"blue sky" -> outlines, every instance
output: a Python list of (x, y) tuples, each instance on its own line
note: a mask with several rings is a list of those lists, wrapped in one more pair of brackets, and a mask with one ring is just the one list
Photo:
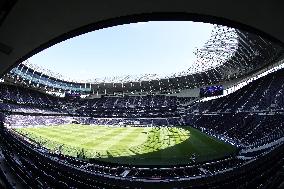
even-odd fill
[(55, 45), (35, 55), (28, 60), (30, 62), (72, 79), (77, 80), (85, 80), (93, 78), (100, 78), (125, 75), (137, 75), (151, 73), (163, 76), (186, 70), (194, 61), (195, 57), (193, 52), (196, 48), (200, 48), (210, 37), (214, 25), (194, 22), (164, 22), (147, 22), (127, 24), (103, 29), (91, 32), (78, 36)]

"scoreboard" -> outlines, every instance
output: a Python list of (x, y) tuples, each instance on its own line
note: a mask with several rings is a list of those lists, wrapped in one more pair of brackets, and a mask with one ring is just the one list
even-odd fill
[(224, 90), (222, 85), (218, 85), (214, 86), (209, 86), (200, 88), (200, 97), (209, 97), (214, 96), (223, 95), (223, 92)]
[(81, 94), (77, 92), (65, 92), (65, 98), (73, 100), (71, 99), (77, 99), (81, 97)]

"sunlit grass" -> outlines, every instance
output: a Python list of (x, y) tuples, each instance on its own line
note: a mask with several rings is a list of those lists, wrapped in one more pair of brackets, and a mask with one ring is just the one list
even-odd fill
[(176, 161), (187, 162), (191, 161), (190, 157), (194, 154), (198, 161), (221, 157), (225, 154), (233, 152), (235, 148), (228, 144), (222, 142), (206, 135), (197, 130), (190, 127), (124, 127), (98, 126), (74, 124), (69, 125), (37, 127), (23, 128), (16, 129), (16, 131), (26, 136), (36, 142), (47, 148), (51, 151), (77, 157), (91, 158), (114, 162), (126, 163), (151, 164), (171, 164)]

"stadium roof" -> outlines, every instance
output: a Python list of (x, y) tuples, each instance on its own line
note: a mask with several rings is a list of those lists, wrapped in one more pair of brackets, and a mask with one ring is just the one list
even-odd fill
[[(90, 85), (86, 83), (77, 85), (80, 89), (87, 87), (95, 92), (131, 91), (160, 90), (164, 88), (182, 89), (182, 88), (215, 83), (223, 80), (227, 78), (234, 78), (248, 74), (254, 69), (262, 67), (269, 64), (272, 60), (267, 57), (279, 55), (279, 49), (274, 42), (283, 45), (284, 39), (284, 27), (282, 27), (284, 18), (282, 7), (278, 2), (269, 1), (261, 3), (234, 1), (235, 2), (222, 1), (211, 1), (203, 0), (191, 2), (192, 1), (168, 1), (166, 0), (161, 3), (157, 1), (149, 3), (147, 1), (135, 2), (126, 0), (102, 2), (87, 0), (83, 3), (78, 1), (69, 1), (69, 0), (41, 2), (34, 0), (27, 1), (5, 0), (0, 3), (0, 9), (2, 13), (0, 17), (0, 74), (9, 73), (12, 68), (16, 65), (30, 75), (27, 78), (31, 78), (37, 71), (28, 69), (19, 64), (35, 54), (57, 43), (84, 33), (108, 27), (135, 22), (168, 20), (199, 21), (229, 26), (238, 28), (237, 31), (239, 38), (242, 38), (241, 47), (236, 54), (226, 66), (220, 66), (216, 70), (212, 69), (211, 72), (203, 72), (199, 74), (191, 74), (189, 78), (185, 76), (166, 79), (160, 81), (156, 80), (138, 83), (128, 83), (124, 85), (120, 83), (105, 83)], [(205, 51), (201, 49), (198, 54), (205, 57), (210, 48), (210, 44), (206, 46)], [(264, 41), (262, 37), (254, 37), (242, 31), (248, 31), (265, 37)], [(38, 80), (39, 77), (52, 78), (40, 75), (33, 79)], [(254, 49), (247, 48), (249, 44), (254, 46)], [(256, 62), (261, 62), (261, 65), (257, 65)], [(51, 87), (55, 87), (53, 81)], [(71, 86), (75, 84), (66, 84)]]
[(115, 25), (139, 21), (156, 20), (196, 20), (221, 24), (252, 30), (256, 32), (265, 34), (274, 39), (284, 42), (284, 28), (283, 26), (284, 14), (282, 10), (281, 2), (268, 1), (260, 3), (236, 1), (232, 2), (224, 1), (210, 1), (206, 0), (194, 1), (173, 1), (167, 0), (162, 3), (159, 1), (152, 2), (144, 1), (135, 2), (126, 0), (119, 1), (107, 1), (109, 2), (87, 0), (83, 3), (79, 1), (68, 1), (70, 0), (40, 2), (35, 0), (24, 1), (8, 0), (3, 0), (0, 5), (0, 9), (2, 13), (0, 19), (0, 34), (1, 51), (0, 58), (1, 62), (0, 69), (0, 73), (7, 72), (15, 63), (19, 63), (38, 52), (59, 42), (82, 33), (93, 30)]
[[(267, 68), (278, 61), (283, 54), (283, 47), (280, 46), (260, 36), (248, 32), (216, 25), (213, 30), (209, 39), (202, 47), (197, 49), (195, 53), (197, 58), (185, 71), (162, 77), (155, 75), (147, 74), (141, 77), (116, 77), (111, 80), (105, 80), (94, 82), (86, 82), (82, 83), (66, 81), (66, 78), (61, 79), (57, 76), (46, 73), (27, 63), (21, 64), (14, 68), (6, 75), (5, 80), (11, 81), (15, 83), (20, 83), (38, 88), (42, 88), (46, 91), (50, 91), (59, 90), (59, 92), (70, 91), (76, 91), (81, 93), (106, 94), (124, 93), (128, 94), (145, 93), (175, 93), (185, 89), (194, 88), (206, 85), (210, 85), (227, 82), (238, 78), (242, 78), (254, 73), (261, 69)], [(152, 70), (148, 66), (146, 70)], [(134, 69), (139, 69), (136, 65)]]

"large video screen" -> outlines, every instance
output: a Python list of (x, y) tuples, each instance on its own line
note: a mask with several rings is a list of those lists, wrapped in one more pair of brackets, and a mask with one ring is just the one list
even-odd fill
[(76, 99), (80, 98), (81, 94), (77, 92), (65, 92), (65, 98), (70, 99)]
[(214, 96), (223, 95), (223, 90), (224, 90), (222, 85), (218, 85), (214, 86), (211, 86), (200, 88), (200, 97), (209, 97)]

